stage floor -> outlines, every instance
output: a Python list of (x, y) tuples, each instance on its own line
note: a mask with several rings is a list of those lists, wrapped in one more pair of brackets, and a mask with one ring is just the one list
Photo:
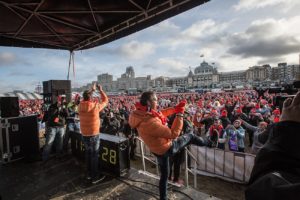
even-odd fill
[[(3, 200), (40, 200), (53, 199), (57, 200), (64, 199), (73, 199), (88, 200), (92, 199), (115, 200), (148, 200), (159, 199), (158, 190), (158, 180), (139, 173), (138, 170), (132, 168), (123, 177), (115, 177), (107, 175), (104, 181), (95, 185), (90, 184), (85, 180), (84, 173), (84, 165), (76, 160), (72, 155), (68, 155), (60, 159), (52, 158), (46, 165), (42, 165), (41, 162), (27, 163), (20, 161), (4, 165), (0, 165), (0, 194)], [(209, 195), (190, 188), (179, 188), (172, 186), (169, 189), (170, 199), (178, 200), (195, 199), (199, 200), (218, 199)]]

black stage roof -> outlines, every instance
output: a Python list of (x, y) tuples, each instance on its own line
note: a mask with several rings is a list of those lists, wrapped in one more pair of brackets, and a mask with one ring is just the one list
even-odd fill
[(0, 46), (28, 47), (72, 50), (81, 50), (90, 48), (104, 44), (128, 35), (148, 27), (187, 10), (207, 2), (209, 0), (0, 0)]

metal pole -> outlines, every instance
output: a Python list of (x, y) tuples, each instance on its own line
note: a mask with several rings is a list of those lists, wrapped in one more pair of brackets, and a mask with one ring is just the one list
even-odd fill
[(196, 160), (194, 160), (194, 173), (193, 171), (194, 179), (194, 187), (196, 190), (197, 186), (197, 175), (196, 171), (197, 165), (196, 164)]
[(160, 176), (159, 171), (158, 160), (156, 156), (155, 155), (156, 161), (156, 171), (158, 176)]
[(188, 158), (187, 151), (185, 151), (185, 177), (186, 187), (188, 188), (189, 187), (188, 182)]
[(70, 51), (69, 64), (68, 69), (67, 80), (69, 80), (70, 69), (71, 65), (72, 55), (72, 51)]
[(141, 152), (142, 156), (141, 154), (142, 158), (143, 170), (146, 171), (146, 169), (144, 157), (144, 150), (143, 146), (144, 148), (144, 143), (141, 141), (140, 140), (141, 144)]

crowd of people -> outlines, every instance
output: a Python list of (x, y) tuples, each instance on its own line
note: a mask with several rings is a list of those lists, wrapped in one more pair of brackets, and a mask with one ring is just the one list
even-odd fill
[[(209, 138), (211, 142), (210, 146), (225, 150), (244, 152), (246, 146), (246, 152), (256, 154), (263, 145), (257, 140), (257, 136), (267, 130), (270, 125), (279, 121), (280, 111), (278, 107), (275, 107), (273, 103), (274, 95), (267, 92), (260, 94), (253, 90), (243, 90), (245, 91), (214, 93), (207, 92), (202, 94), (194, 93), (163, 93), (157, 94), (158, 101), (156, 109), (161, 110), (169, 107), (173, 107), (181, 101), (185, 99), (187, 101), (185, 106), (184, 119), (185, 123), (188, 127), (188, 132), (192, 132), (199, 136), (205, 136)], [(101, 126), (101, 132), (114, 135), (124, 135), (132, 140), (138, 135), (137, 131), (129, 126), (128, 121), (129, 114), (136, 109), (136, 104), (139, 100), (139, 96), (111, 96), (107, 105), (100, 114)], [(79, 131), (79, 124), (77, 107), (80, 102), (80, 96), (78, 95), (70, 102), (65, 102), (65, 97), (63, 103), (66, 109), (65, 120), (67, 141), (69, 139), (68, 130), (73, 131)], [(42, 100), (20, 100), (20, 115), (28, 115), (37, 114), (41, 122), (44, 116)], [(174, 116), (167, 117), (167, 124), (172, 125)], [(131, 158), (134, 159), (134, 150), (131, 154)], [(132, 146), (135, 147), (135, 141), (131, 141)]]
[[(167, 199), (167, 180), (178, 182), (183, 148), (191, 144), (210, 147), (239, 152), (245, 152), (245, 140), (248, 136), (249, 153), (259, 154), (249, 183), (253, 184), (257, 183), (256, 179), (266, 173), (270, 179), (279, 174), (268, 174), (270, 171), (261, 171), (260, 164), (269, 165), (263, 158), (276, 155), (271, 152), (277, 151), (269, 137), (277, 137), (283, 133), (275, 132), (280, 129), (288, 129), (284, 126), (297, 118), (298, 112), (293, 110), (299, 107), (300, 93), (292, 100), (287, 100), (283, 106), (286, 112), (281, 115), (280, 109), (274, 103), (274, 94), (262, 93), (252, 90), (247, 90), (235, 92), (208, 93), (178, 93), (174, 94), (168, 93), (157, 94), (151, 91), (145, 92), (140, 96), (115, 96), (107, 97), (101, 86), (94, 85), (91, 89), (84, 92), (82, 98), (78, 96), (71, 102), (66, 102), (66, 97), (61, 97), (44, 112), (40, 112), (42, 107), (41, 101), (27, 102), (22, 102), (22, 113), (27, 114), (36, 113), (43, 117), (42, 122), (46, 122), (46, 141), (43, 151), (43, 161), (47, 161), (55, 140), (57, 156), (67, 149), (71, 131), (81, 132), (86, 151), (87, 179), (92, 180), (92, 183), (97, 183), (105, 178), (98, 173), (98, 158), (100, 142), (99, 134), (104, 133), (115, 135), (122, 134), (130, 139), (130, 157), (134, 160), (135, 136), (141, 137), (150, 150), (157, 158), (161, 175), (159, 185), (160, 199)], [(97, 89), (100, 94), (101, 98), (93, 99), (93, 93)], [(272, 169), (277, 166), (282, 166), (280, 162), (272, 164)], [(256, 191), (258, 186), (254, 185), (251, 189)], [(293, 159), (286, 161), (295, 164)], [(280, 139), (279, 143), (288, 142)], [(174, 166), (174, 176), (171, 175)], [(281, 172), (284, 168), (278, 168)], [(290, 109), (289, 114), (286, 109)]]
[(19, 100), (19, 106), (20, 116), (37, 115), (39, 115), (43, 113), (42, 110), (43, 100), (37, 99), (33, 99), (35, 100)]
[[(184, 118), (186, 122), (190, 126), (189, 131), (199, 136), (205, 136), (209, 138), (211, 142), (211, 146), (222, 149), (233, 151), (245, 152), (245, 140), (250, 148), (247, 152), (256, 154), (262, 145), (257, 141), (257, 135), (264, 132), (271, 124), (279, 121), (280, 111), (273, 103), (274, 94), (270, 94), (267, 92), (261, 96), (254, 90), (247, 91), (216, 93), (207, 93), (203, 94), (191, 93), (179, 93), (173, 94), (167, 93), (157, 94), (158, 101), (157, 104), (157, 110), (162, 110), (169, 107), (173, 107), (181, 101), (186, 100), (187, 102), (185, 106)], [(131, 112), (136, 109), (136, 104), (139, 100), (138, 96), (117, 96), (110, 97), (108, 105), (100, 115), (102, 123), (101, 132), (115, 135), (125, 132), (128, 136), (128, 117)], [(167, 124), (172, 125), (172, 116), (167, 117)], [(137, 131), (130, 131), (135, 133)]]

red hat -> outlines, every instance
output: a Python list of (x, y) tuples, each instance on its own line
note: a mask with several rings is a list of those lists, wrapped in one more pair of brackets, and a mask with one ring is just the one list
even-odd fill
[(274, 115), (280, 115), (280, 111), (279, 108), (276, 108), (273, 112)]
[(240, 108), (239, 107), (236, 111), (237, 114), (241, 114), (242, 113), (242, 109)]
[(227, 110), (223, 110), (221, 113), (222, 118), (223, 117), (227, 117), (227, 113), (228, 115)]
[(280, 120), (279, 116), (275, 116), (274, 119), (274, 123), (276, 123), (280, 121)]
[(211, 110), (211, 114), (213, 114), (217, 115), (218, 114), (217, 110), (213, 109)]

